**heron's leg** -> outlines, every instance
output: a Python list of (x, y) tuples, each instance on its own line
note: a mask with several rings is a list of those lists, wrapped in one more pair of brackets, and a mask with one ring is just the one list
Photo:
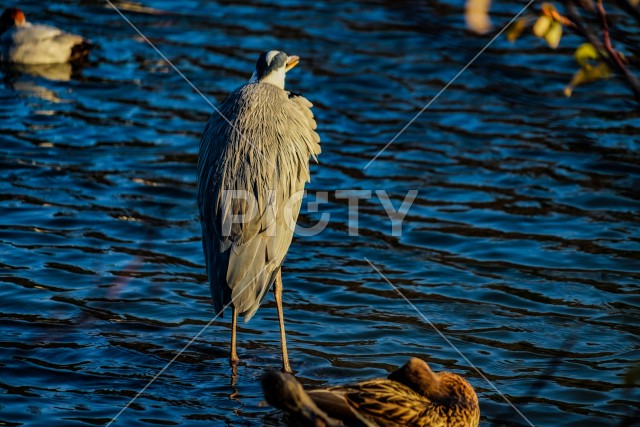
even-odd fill
[(285, 333), (284, 322), (284, 318), (282, 302), (282, 293), (283, 287), (281, 274), (281, 270), (279, 270), (276, 277), (274, 291), (275, 295), (275, 299), (278, 315), (280, 331), (281, 346), (282, 352), (282, 364), (283, 362), (282, 371), (284, 372), (291, 373), (292, 371), (289, 364)]
[(232, 321), (231, 340), (230, 359), (230, 363), (233, 367), (239, 363), (239, 359), (237, 355), (236, 342), (236, 337), (237, 315), (236, 308), (232, 306)]

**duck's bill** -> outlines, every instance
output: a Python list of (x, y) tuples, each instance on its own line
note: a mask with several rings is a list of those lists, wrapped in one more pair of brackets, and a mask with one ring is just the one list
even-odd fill
[(285, 72), (286, 72), (293, 68), (298, 64), (300, 59), (298, 56), (292, 55), (293, 56), (288, 56), (288, 58), (286, 64)]

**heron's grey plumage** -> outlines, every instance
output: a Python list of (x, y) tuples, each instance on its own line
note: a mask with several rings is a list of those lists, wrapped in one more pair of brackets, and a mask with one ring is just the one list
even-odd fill
[[(256, 81), (244, 85), (233, 92), (219, 107), (219, 113), (213, 113), (206, 127), (200, 143), (198, 167), (198, 199), (202, 229), (203, 246), (213, 302), (217, 313), (232, 300), (235, 308), (248, 321), (254, 314), (277, 275), (292, 239), (294, 225), (300, 209), (300, 198), (294, 199), (287, 219), (287, 205), (292, 195), (301, 190), (309, 179), (309, 160), (320, 153), (320, 138), (315, 131), (316, 125), (311, 109), (312, 104), (302, 96), (294, 95), (270, 83)], [(249, 222), (227, 225), (235, 215), (247, 214), (250, 207), (244, 200), (229, 200), (233, 190), (245, 191), (253, 195), (257, 212)]]

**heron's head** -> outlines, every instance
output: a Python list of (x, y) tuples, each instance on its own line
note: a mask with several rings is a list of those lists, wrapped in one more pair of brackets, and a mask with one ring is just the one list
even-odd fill
[(25, 15), (19, 8), (11, 7), (9, 8), (5, 9), (0, 17), (0, 34), (15, 26), (18, 26), (26, 23)]
[(257, 81), (269, 83), (281, 88), (284, 89), (285, 77), (285, 73), (297, 65), (299, 61), (299, 57), (294, 55), (290, 56), (283, 52), (272, 50), (274, 51), (263, 52), (258, 59), (255, 70), (249, 82), (257, 82)]

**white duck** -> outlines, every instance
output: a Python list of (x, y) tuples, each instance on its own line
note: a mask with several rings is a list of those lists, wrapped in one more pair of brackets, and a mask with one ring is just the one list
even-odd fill
[(27, 64), (54, 64), (80, 61), (87, 57), (91, 43), (79, 35), (67, 33), (55, 27), (27, 22), (23, 11), (17, 8), (6, 8), (0, 17), (0, 59), (4, 62)]

